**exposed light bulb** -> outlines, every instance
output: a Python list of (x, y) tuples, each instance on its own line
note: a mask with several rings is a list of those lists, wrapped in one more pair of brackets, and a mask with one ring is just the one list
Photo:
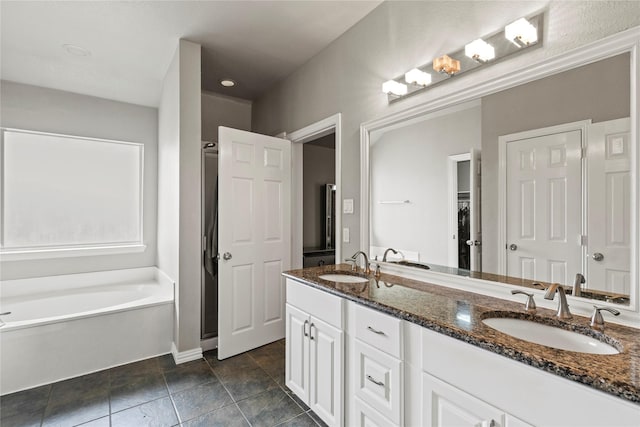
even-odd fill
[(398, 96), (402, 96), (407, 94), (407, 85), (398, 82), (394, 80), (389, 80), (384, 82), (382, 86), (382, 91), (387, 94), (391, 93)]
[(505, 38), (520, 48), (537, 42), (538, 31), (529, 21), (524, 18), (521, 18), (516, 21), (506, 26), (505, 27)]
[(479, 62), (486, 62), (495, 58), (495, 50), (493, 46), (481, 39), (476, 39), (465, 46), (465, 55), (470, 58)]
[(405, 81), (410, 84), (414, 84), (422, 86), (426, 86), (432, 83), (432, 76), (428, 73), (422, 71), (416, 68), (415, 68), (405, 73)]

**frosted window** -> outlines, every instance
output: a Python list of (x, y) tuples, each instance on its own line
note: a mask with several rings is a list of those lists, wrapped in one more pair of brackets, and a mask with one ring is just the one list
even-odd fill
[(2, 168), (0, 175), (2, 187), (2, 249), (7, 250), (18, 250), (96, 246), (109, 246), (127, 244), (140, 244), (142, 240), (142, 172), (143, 148), (141, 144), (119, 142), (4, 129), (2, 143)]

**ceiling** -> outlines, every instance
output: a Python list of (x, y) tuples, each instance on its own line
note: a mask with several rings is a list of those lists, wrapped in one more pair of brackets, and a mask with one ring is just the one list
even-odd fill
[[(0, 5), (0, 74), (2, 79), (149, 106), (158, 106), (164, 76), (180, 38), (202, 44), (202, 86), (204, 90), (252, 100), (256, 98), (318, 53), (377, 6), (381, 1), (81, 1), (13, 1), (1, 0)], [(63, 47), (66, 43), (90, 50), (89, 56), (71, 55)], [(219, 81), (228, 77), (238, 83), (235, 88), (223, 88)]]

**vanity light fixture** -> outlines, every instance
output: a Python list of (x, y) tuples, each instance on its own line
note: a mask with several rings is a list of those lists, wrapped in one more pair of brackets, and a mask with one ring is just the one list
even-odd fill
[(426, 86), (432, 83), (432, 78), (430, 74), (415, 68), (405, 74), (405, 81), (409, 84), (415, 84), (421, 86)]
[(398, 82), (394, 80), (390, 80), (383, 83), (382, 87), (382, 91), (387, 94), (390, 94), (398, 96), (402, 96), (407, 94), (407, 85)]
[[(544, 11), (537, 14), (519, 19), (490, 34), (485, 35), (472, 41), (458, 49), (434, 59), (430, 62), (410, 70), (405, 73), (385, 82), (382, 86), (383, 92), (387, 94), (388, 103), (392, 103), (448, 81), (451, 76), (468, 73), (503, 59), (511, 55), (522, 54), (530, 49), (542, 45), (544, 22)], [(430, 71), (431, 66), (435, 72)]]
[(465, 45), (465, 55), (473, 60), (481, 63), (485, 63), (495, 58), (495, 50), (493, 46), (481, 39), (477, 39)]
[(526, 18), (521, 18), (516, 21), (506, 26), (504, 31), (505, 35), (505, 38), (520, 48), (525, 47), (537, 42), (538, 38), (538, 31)]
[(433, 60), (433, 69), (438, 72), (446, 74), (452, 76), (460, 71), (460, 61), (453, 59), (446, 54)]

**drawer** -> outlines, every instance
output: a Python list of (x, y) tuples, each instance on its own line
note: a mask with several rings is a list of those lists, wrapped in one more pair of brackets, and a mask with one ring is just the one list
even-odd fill
[(362, 306), (358, 304), (354, 304), (355, 310), (355, 337), (382, 351), (386, 352), (396, 358), (401, 359), (401, 348), (402, 322), (401, 320), (374, 310)]
[(356, 339), (354, 343), (354, 368), (356, 396), (379, 412), (394, 423), (400, 424), (402, 409), (402, 362)]
[(308, 285), (287, 278), (286, 283), (286, 302), (307, 313), (339, 329), (343, 329), (343, 306), (344, 300), (341, 298), (323, 291), (314, 288)]
[(355, 426), (360, 427), (396, 427), (398, 424), (393, 423), (381, 415), (376, 411), (356, 397), (354, 400), (355, 420)]

